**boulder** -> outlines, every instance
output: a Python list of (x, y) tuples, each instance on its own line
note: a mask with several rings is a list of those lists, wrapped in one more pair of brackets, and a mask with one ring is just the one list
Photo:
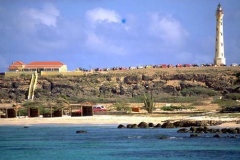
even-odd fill
[(235, 130), (236, 130), (239, 135), (240, 133), (240, 128), (235, 128)]
[(117, 128), (126, 128), (124, 125), (120, 124)]
[(79, 134), (86, 134), (87, 132), (88, 131), (81, 130), (77, 130), (76, 133)]
[(138, 125), (136, 124), (134, 124), (130, 127), (133, 128), (138, 128)]
[(132, 124), (127, 124), (127, 128), (131, 128), (132, 126)]
[(153, 123), (149, 123), (148, 125), (150, 128), (154, 128), (154, 124)]
[(148, 123), (144, 122), (140, 122), (138, 125), (139, 128), (148, 128), (149, 127)]
[(155, 124), (155, 128), (161, 128), (161, 124), (159, 122), (156, 126)]
[(190, 130), (192, 133), (196, 133), (196, 127), (191, 127)]
[(212, 137), (216, 138), (220, 138), (222, 137), (218, 134), (216, 134)]
[(190, 138), (196, 137), (200, 137), (199, 136), (198, 134), (190, 134)]
[(177, 131), (179, 133), (187, 133), (189, 130), (186, 128), (182, 128)]
[(163, 124), (162, 127), (163, 128), (175, 128), (174, 124), (169, 122), (167, 122)]
[(167, 139), (169, 138), (165, 135), (162, 135), (158, 138), (161, 139)]

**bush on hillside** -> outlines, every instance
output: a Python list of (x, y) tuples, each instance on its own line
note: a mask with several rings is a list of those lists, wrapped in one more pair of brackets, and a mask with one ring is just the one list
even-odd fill
[(190, 106), (186, 106), (182, 105), (180, 106), (163, 106), (161, 109), (164, 111), (174, 111), (179, 110), (190, 109), (194, 109), (194, 107)]
[(226, 99), (236, 100), (240, 100), (240, 93), (230, 93), (226, 95), (225, 96)]
[(181, 94), (184, 96), (192, 96), (203, 95), (212, 96), (216, 96), (218, 93), (215, 91), (211, 89), (198, 87), (193, 87), (195, 88), (186, 88), (181, 91)]

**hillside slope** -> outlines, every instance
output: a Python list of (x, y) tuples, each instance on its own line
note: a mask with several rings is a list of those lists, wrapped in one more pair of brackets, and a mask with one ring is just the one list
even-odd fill
[[(97, 101), (109, 101), (113, 102), (125, 99), (129, 101), (135, 102), (139, 101), (139, 97), (146, 93), (153, 96), (156, 102), (172, 100), (177, 97), (179, 102), (179, 98), (194, 97), (203, 97), (224, 96), (228, 94), (235, 93), (239, 94), (240, 90), (235, 84), (236, 78), (237, 80), (236, 74), (240, 72), (240, 67), (198, 67), (196, 68), (159, 68), (119, 71), (101, 72), (89, 73), (83, 76), (73, 76), (69, 77), (60, 75), (56, 76), (39, 76), (35, 93), (35, 99), (40, 100), (55, 99), (60, 96), (65, 98), (72, 102), (77, 102), (86, 100)], [(6, 77), (2, 76), (0, 79), (0, 103), (7, 103), (22, 102), (26, 99), (31, 78), (30, 76)]]

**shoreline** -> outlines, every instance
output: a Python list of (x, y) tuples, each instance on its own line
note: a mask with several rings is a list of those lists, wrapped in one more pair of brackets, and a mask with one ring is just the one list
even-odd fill
[(0, 118), (0, 127), (3, 126), (19, 126), (40, 125), (116, 125), (116, 126), (120, 124), (126, 125), (127, 124), (139, 124), (140, 122), (144, 122), (157, 124), (159, 123), (161, 124), (167, 121), (171, 121), (192, 120), (202, 121), (205, 120), (211, 120), (222, 121), (224, 122), (220, 125), (212, 126), (210, 127), (223, 127), (227, 128), (236, 127), (240, 127), (240, 123), (235, 123), (240, 120), (239, 118), (227, 118), (219, 117), (197, 116), (169, 116), (155, 116), (147, 115), (143, 116), (135, 115), (94, 115), (96, 116), (74, 117), (62, 117), (44, 118), (40, 117), (30, 118), (29, 117), (23, 118), (10, 118), (6, 119), (4, 118)]

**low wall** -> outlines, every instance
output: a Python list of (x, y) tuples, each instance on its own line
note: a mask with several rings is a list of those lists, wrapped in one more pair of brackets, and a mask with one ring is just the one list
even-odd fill
[(67, 76), (74, 76), (85, 75), (83, 74), (85, 73), (76, 71), (68, 72), (46, 72), (42, 71), (41, 74), (41, 76), (54, 76), (58, 75)]
[(34, 71), (29, 71), (31, 72), (5, 72), (5, 77), (15, 77), (19, 76), (30, 75), (34, 73)]

